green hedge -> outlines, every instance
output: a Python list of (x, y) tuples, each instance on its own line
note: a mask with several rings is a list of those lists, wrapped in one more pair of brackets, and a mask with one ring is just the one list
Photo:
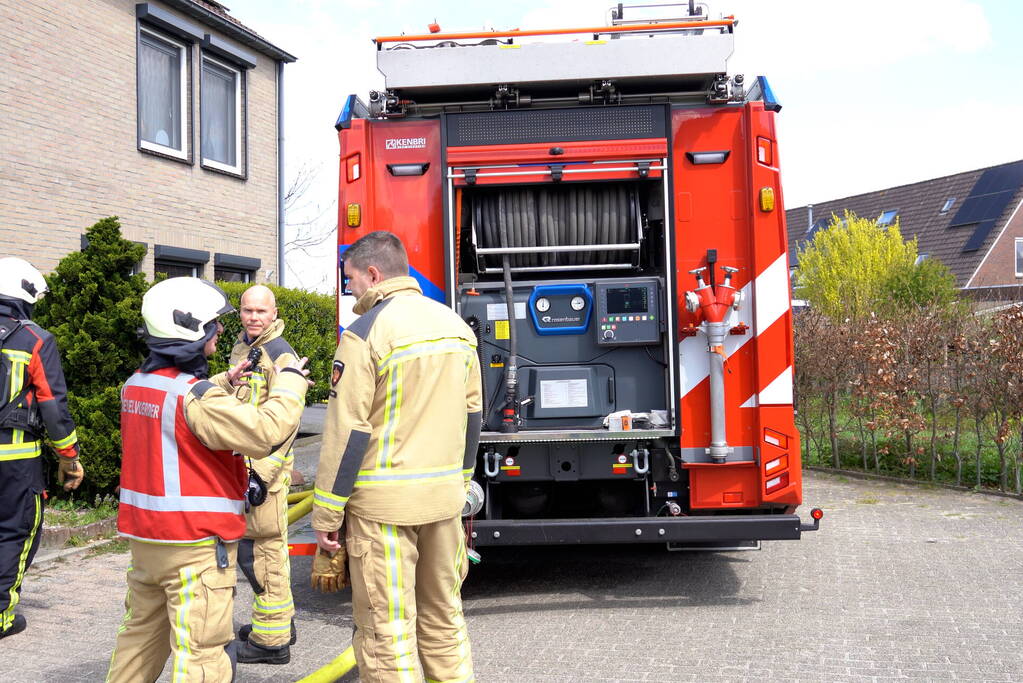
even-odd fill
[[(120, 479), (119, 391), (122, 384), (140, 365), (146, 349), (139, 336), (142, 297), (151, 285), (143, 275), (133, 274), (134, 266), (144, 258), (145, 248), (122, 238), (117, 217), (103, 219), (87, 230), (88, 248), (68, 254), (46, 278), (50, 291), (36, 308), (34, 320), (56, 336), (67, 381), (69, 408), (76, 424), (87, 479), (76, 493), (65, 494), (50, 477), (50, 492), (60, 497), (89, 501), (114, 491)], [(336, 311), (333, 296), (271, 286), (277, 298), (280, 317), (286, 321), (285, 337), (299, 354), (310, 357), (311, 376), (317, 383), (306, 396), (309, 403), (327, 398), (330, 365), (336, 346)], [(225, 316), (225, 331), (211, 364), (211, 373), (225, 369), (230, 350), (241, 328), (238, 315)], [(236, 307), (247, 284), (220, 283)], [(55, 470), (54, 460), (49, 460), (49, 470)]]
[[(336, 306), (334, 297), (322, 294), (268, 285), (276, 297), (279, 317), (285, 322), (284, 337), (300, 356), (309, 357), (310, 378), (317, 382), (307, 393), (307, 404), (327, 399), (331, 365), (337, 344)], [(211, 375), (227, 369), (231, 348), (241, 331), (241, 324), (239, 315), (229, 315), (222, 319), (225, 330), (218, 345), (218, 349), (210, 364)], [(240, 308), (240, 296), (250, 285), (242, 283), (217, 282), (228, 295), (234, 308)]]

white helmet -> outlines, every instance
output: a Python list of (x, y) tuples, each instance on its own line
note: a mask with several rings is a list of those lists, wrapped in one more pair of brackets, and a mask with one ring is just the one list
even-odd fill
[(48, 290), (45, 280), (40, 272), (28, 262), (20, 258), (14, 257), (0, 258), (0, 297), (16, 298), (31, 304), (37, 303)]
[(220, 316), (235, 310), (222, 290), (211, 282), (193, 277), (174, 277), (158, 283), (149, 289), (144, 296), (141, 310), (147, 332), (151, 337), (163, 339), (179, 339), (189, 341), (197, 341), (204, 338), (206, 325)]

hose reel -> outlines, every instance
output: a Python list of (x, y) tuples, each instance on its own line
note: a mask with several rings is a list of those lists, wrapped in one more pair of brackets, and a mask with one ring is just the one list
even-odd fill
[(483, 189), (471, 197), (471, 229), (480, 272), (499, 273), (503, 255), (509, 255), (512, 270), (517, 272), (594, 269), (629, 269), (637, 266), (643, 230), (638, 191), (634, 184), (611, 183), (575, 186)]

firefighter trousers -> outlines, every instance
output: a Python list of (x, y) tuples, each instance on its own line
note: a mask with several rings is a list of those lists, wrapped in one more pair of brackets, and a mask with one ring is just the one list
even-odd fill
[(33, 560), (39, 545), (40, 536), (39, 532), (43, 516), (42, 477), (42, 460), (38, 455), (32, 458), (13, 460), (0, 460), (0, 632), (11, 627), (20, 598), (20, 591), (25, 574)]
[(459, 517), (424, 525), (402, 526), (369, 521), (349, 512), (346, 517), (346, 538), (351, 574), (355, 628), (353, 643), (361, 680), (368, 682), (419, 681), (469, 682), (474, 680), (469, 640), (462, 610), (461, 586), (468, 569), (464, 531)]
[(132, 539), (130, 543), (131, 559), (127, 577), (126, 613), (118, 632), (107, 678), (108, 682), (122, 683), (154, 682), (160, 676), (169, 655), (173, 655), (171, 680), (176, 683), (189, 681), (226, 682), (233, 680), (234, 663), (225, 648), (233, 639), (233, 598), (236, 581), (236, 563), (237, 543), (226, 543), (229, 567), (222, 569), (217, 566), (215, 545), (179, 546), (143, 542)]
[(268, 494), (263, 504), (252, 509), (246, 516), (247, 525), (246, 538), (240, 543), (239, 562), (254, 591), (251, 620), (252, 630), (248, 638), (260, 646), (275, 648), (289, 644), (291, 632), (291, 622), (295, 612), (291, 588), (290, 565), (287, 538), (287, 487), (283, 487)]

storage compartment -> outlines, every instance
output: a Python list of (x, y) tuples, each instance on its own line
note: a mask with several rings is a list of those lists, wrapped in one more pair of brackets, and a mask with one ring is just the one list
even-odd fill
[(525, 416), (529, 418), (600, 417), (614, 411), (614, 373), (610, 366), (596, 365), (577, 367), (523, 367), (521, 371), (522, 383), (528, 396), (533, 399), (526, 407)]

